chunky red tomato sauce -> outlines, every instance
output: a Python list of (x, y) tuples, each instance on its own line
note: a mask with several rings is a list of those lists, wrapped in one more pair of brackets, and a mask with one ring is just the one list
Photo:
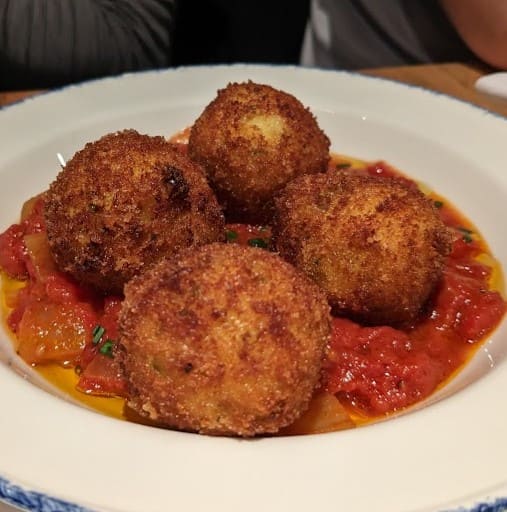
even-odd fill
[[(456, 236), (451, 253), (447, 260), (443, 278), (427, 309), (414, 324), (400, 330), (386, 326), (364, 327), (344, 318), (335, 318), (331, 343), (325, 370), (325, 386), (327, 391), (336, 395), (343, 405), (362, 416), (377, 416), (402, 409), (427, 397), (468, 359), (476, 349), (479, 342), (498, 325), (506, 309), (506, 304), (499, 292), (490, 289), (492, 266), (479, 262), (480, 256), (488, 254), (487, 246), (456, 210), (439, 198), (435, 198), (435, 203), (445, 224), (455, 231)], [(378, 162), (365, 168), (368, 174), (388, 176), (399, 175), (385, 164)], [(413, 187), (418, 185), (414, 182), (405, 178)]]
[[(494, 260), (489, 256), (492, 265), (479, 262), (480, 257), (488, 254), (485, 244), (463, 218), (445, 201), (434, 199), (446, 224), (455, 230), (456, 238), (442, 281), (427, 309), (414, 325), (400, 331), (387, 326), (363, 327), (344, 318), (335, 318), (333, 332), (324, 373), (324, 386), (327, 392), (336, 396), (349, 411), (371, 418), (404, 408), (428, 396), (469, 358), (482, 339), (498, 325), (507, 307), (500, 293), (489, 288)], [(24, 204), (21, 222), (13, 225), (0, 235), (0, 267), (9, 278), (3, 288), (5, 302), (8, 309), (7, 324), (16, 336), (16, 350), (26, 362), (34, 365), (59, 364), (74, 368), (78, 375), (77, 390), (89, 394), (111, 396), (126, 396), (126, 386), (112, 349), (117, 337), (117, 320), (121, 302), (121, 297), (102, 297), (79, 285), (56, 268), (49, 251), (42, 212), (44, 199), (42, 195)], [(270, 249), (270, 228), (234, 224), (227, 227), (227, 242), (245, 244)], [(397, 173), (383, 163), (376, 163), (360, 171), (378, 175), (392, 175)], [(341, 168), (350, 167), (349, 161), (336, 158), (331, 165)], [(25, 287), (11, 286), (20, 280), (25, 280)], [(418, 185), (407, 179), (411, 186)]]
[[(56, 363), (75, 368), (80, 376), (77, 387), (81, 392), (110, 395), (125, 395), (125, 384), (117, 363), (112, 356), (111, 344), (117, 336), (117, 318), (121, 303), (121, 297), (102, 297), (77, 283), (69, 276), (57, 270), (50, 253), (42, 214), (43, 206), (43, 195), (26, 204), (21, 223), (13, 225), (0, 235), (0, 266), (9, 277), (26, 281), (26, 286), (5, 292), (5, 302), (10, 311), (7, 317), (7, 325), (16, 336), (17, 352), (28, 363), (34, 365)], [(94, 336), (95, 326), (101, 326), (102, 336)]]

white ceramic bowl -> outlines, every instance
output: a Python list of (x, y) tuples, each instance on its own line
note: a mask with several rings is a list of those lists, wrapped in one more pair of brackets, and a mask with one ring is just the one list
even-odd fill
[[(88, 509), (115, 512), (155, 512), (171, 510), (235, 512), (333, 510), (391, 512), (450, 510), (482, 502), (491, 504), (507, 495), (507, 410), (505, 406), (507, 326), (504, 322), (461, 374), (426, 403), (403, 416), (363, 428), (315, 436), (245, 440), (208, 437), (162, 430), (112, 419), (71, 403), (44, 383), (15, 354), (6, 333), (0, 331), (0, 498), (30, 510), (75, 511)], [(149, 134), (170, 135), (191, 124), (216, 91), (231, 81), (251, 80), (269, 84), (293, 94), (314, 111), (322, 128), (332, 140), (332, 150), (366, 159), (384, 159), (447, 197), (478, 226), (504, 268), (507, 262), (507, 231), (504, 226), (507, 198), (507, 120), (449, 97), (393, 82), (347, 73), (292, 68), (294, 67), (236, 66), (186, 68), (122, 76), (65, 88), (0, 110), (0, 231), (16, 220), (23, 200), (45, 189), (59, 170), (57, 152), (68, 158), (84, 144), (114, 130), (130, 128)]]

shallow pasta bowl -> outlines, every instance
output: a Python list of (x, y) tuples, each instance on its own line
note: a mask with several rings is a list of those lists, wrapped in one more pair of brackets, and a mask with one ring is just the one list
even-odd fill
[[(163, 430), (117, 420), (79, 406), (52, 388), (16, 356), (6, 329), (0, 331), (0, 401), (3, 412), (0, 421), (0, 499), (29, 510), (95, 510), (115, 512), (152, 512), (172, 509), (238, 511), (276, 510), (281, 511), (331, 510), (408, 512), (458, 509), (495, 501), (507, 495), (507, 441), (507, 409), (503, 405), (507, 379), (507, 325), (504, 321), (460, 374), (435, 395), (406, 414), (369, 426), (329, 434), (248, 440), (209, 437)], [(45, 189), (59, 170), (58, 152), (67, 160), (86, 143), (108, 132), (128, 128), (155, 135), (170, 135), (190, 125), (208, 102), (229, 82), (249, 79), (291, 92), (313, 111), (332, 142), (332, 150), (368, 160), (383, 159), (442, 194), (477, 225), (504, 269), (507, 265), (507, 230), (502, 226), (507, 198), (507, 120), (446, 96), (393, 82), (346, 73), (293, 68), (238, 65), (188, 68), (128, 75), (61, 89), (0, 111), (0, 231), (16, 220), (23, 200)]]

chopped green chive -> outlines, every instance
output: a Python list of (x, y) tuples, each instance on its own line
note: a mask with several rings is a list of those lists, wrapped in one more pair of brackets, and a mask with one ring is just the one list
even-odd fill
[(227, 230), (226, 233), (226, 237), (227, 241), (233, 241), (237, 239), (238, 237), (238, 233), (235, 231), (231, 230)]
[(92, 342), (95, 346), (96, 345), (100, 342), (105, 331), (105, 328), (100, 325), (96, 325), (92, 332), (92, 337), (93, 335)]
[(112, 351), (114, 346), (114, 342), (109, 339), (104, 342), (104, 344), (100, 347), (99, 352), (102, 354), (108, 357), (112, 357)]
[(336, 169), (346, 169), (352, 166), (351, 165), (351, 164), (347, 162), (336, 163)]
[(261, 238), (253, 238), (248, 240), (248, 245), (254, 247), (264, 248), (264, 249), (268, 248), (268, 243), (265, 239)]
[(462, 233), (462, 239), (465, 243), (469, 243), (473, 242), (473, 237), (471, 236), (475, 233), (473, 231), (467, 228), (463, 227), (459, 226), (461, 227), (457, 227), (457, 230)]
[(435, 201), (434, 202), (434, 206), (438, 209), (442, 208), (444, 204), (442, 201), (437, 200)]

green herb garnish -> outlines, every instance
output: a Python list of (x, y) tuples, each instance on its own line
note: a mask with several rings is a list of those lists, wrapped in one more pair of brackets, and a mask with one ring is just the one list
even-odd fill
[(463, 227), (459, 227), (457, 228), (463, 235), (462, 234), (462, 239), (465, 243), (469, 243), (473, 242), (473, 237), (471, 236), (475, 233), (473, 231), (467, 228)]
[(226, 238), (228, 242), (229, 242), (237, 240), (238, 236), (238, 234), (236, 231), (232, 230), (227, 230), (226, 233)]
[(96, 345), (100, 342), (105, 332), (105, 328), (100, 325), (96, 325), (93, 330), (92, 333), (93, 339), (92, 337), (92, 342), (95, 346)]
[(114, 341), (109, 339), (104, 342), (104, 344), (100, 347), (99, 352), (102, 354), (108, 357), (113, 357), (112, 353), (114, 345)]
[(439, 209), (443, 207), (444, 203), (442, 201), (436, 200), (435, 199), (434, 204), (435, 208)]
[(351, 164), (347, 162), (336, 163), (336, 169), (346, 169), (352, 166), (351, 165)]
[(266, 249), (269, 245), (267, 241), (265, 239), (261, 238), (253, 238), (248, 240), (248, 245), (252, 247), (257, 247)]

